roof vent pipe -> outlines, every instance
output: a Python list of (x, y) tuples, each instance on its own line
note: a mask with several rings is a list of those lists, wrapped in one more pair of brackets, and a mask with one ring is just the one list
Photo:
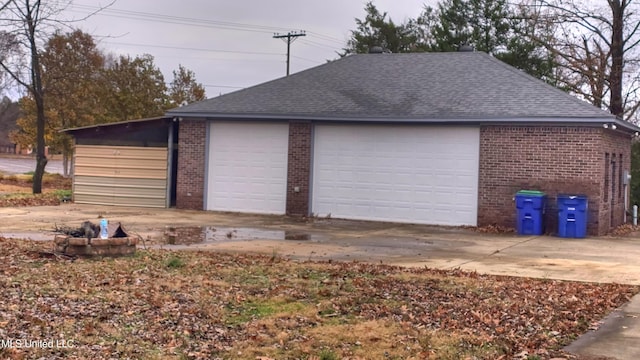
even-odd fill
[(473, 52), (474, 50), (473, 46), (472, 46), (467, 43), (464, 43), (466, 44), (462, 44), (458, 49), (458, 52)]

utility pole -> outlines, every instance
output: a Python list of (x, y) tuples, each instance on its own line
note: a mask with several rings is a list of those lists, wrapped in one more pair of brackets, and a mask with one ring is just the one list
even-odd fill
[(277, 33), (273, 35), (273, 38), (279, 38), (284, 40), (287, 44), (287, 57), (286, 66), (287, 64), (286, 72), (286, 76), (289, 76), (290, 70), (290, 46), (293, 41), (298, 37), (302, 36), (306, 36), (304, 30), (299, 31), (301, 32), (297, 32), (293, 31), (286, 34), (279, 34)]

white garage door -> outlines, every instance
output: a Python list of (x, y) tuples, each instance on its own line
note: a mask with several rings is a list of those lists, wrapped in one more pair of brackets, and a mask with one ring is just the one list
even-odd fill
[(477, 225), (477, 213), (479, 153), (479, 127), (474, 127), (319, 125), (315, 127), (312, 199), (312, 212), (320, 216), (330, 215), (339, 218), (450, 225)]
[(288, 124), (236, 123), (212, 122), (210, 126), (206, 209), (211, 210), (279, 214), (285, 214), (286, 198), (287, 165), (288, 145)]

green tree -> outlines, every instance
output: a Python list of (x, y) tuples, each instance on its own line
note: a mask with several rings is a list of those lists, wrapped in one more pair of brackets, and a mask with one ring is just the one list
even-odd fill
[(372, 2), (368, 2), (365, 6), (366, 16), (364, 20), (356, 19), (357, 29), (351, 31), (351, 37), (340, 55), (343, 56), (354, 53), (367, 53), (373, 46), (380, 46), (385, 50), (393, 53), (414, 52), (426, 51), (428, 47), (423, 36), (429, 32), (424, 32), (424, 26), (429, 24), (427, 15), (427, 11), (420, 21), (411, 19), (402, 24), (396, 24), (389, 18), (387, 18), (387, 13), (381, 13)]
[(436, 14), (438, 21), (431, 30), (433, 39), (430, 50), (438, 52), (446, 52), (457, 51), (461, 45), (471, 45), (480, 51), (491, 52), (486, 49), (481, 47), (482, 43), (476, 44), (473, 38), (473, 30), (470, 23), (471, 13), (471, 7), (468, 0), (445, 0), (437, 4)]
[(553, 34), (553, 29), (549, 28), (546, 23), (536, 21), (538, 15), (535, 8), (527, 6), (510, 6), (506, 0), (445, 0), (437, 5), (436, 15), (438, 20), (432, 28), (432, 51), (456, 51), (462, 44), (470, 45), (476, 50), (488, 53), (503, 61), (536, 77), (552, 83), (556, 83), (554, 70), (555, 66), (554, 55), (536, 40), (546, 39)]
[(196, 82), (194, 72), (185, 68), (185, 67), (180, 64), (178, 70), (173, 70), (173, 79), (169, 87), (169, 91), (170, 107), (177, 107), (206, 99), (204, 86), (201, 84)]
[(120, 56), (113, 64), (108, 65), (104, 73), (106, 85), (104, 92), (105, 107), (110, 111), (107, 115), (110, 121), (121, 121), (158, 116), (162, 115), (169, 106), (169, 100), (163, 74), (155, 65), (153, 56), (147, 54), (133, 58), (126, 56)]
[(543, 16), (539, 7), (530, 6), (526, 0), (517, 5), (513, 5), (510, 9), (510, 18), (508, 19), (510, 31), (509, 35), (506, 39), (505, 51), (497, 53), (496, 57), (508, 64), (526, 72), (531, 75), (547, 82), (566, 91), (566, 87), (563, 86), (566, 76), (559, 71), (557, 59), (554, 51), (549, 50), (546, 45), (555, 41), (556, 37), (556, 27), (552, 24), (542, 20)]

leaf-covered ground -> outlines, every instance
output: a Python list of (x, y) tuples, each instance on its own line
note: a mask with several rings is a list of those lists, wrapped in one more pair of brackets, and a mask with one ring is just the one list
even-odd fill
[[(32, 174), (26, 174), (8, 175), (0, 173), (0, 191), (3, 185), (12, 185), (23, 188), (26, 190), (30, 190), (32, 186)], [(43, 189), (54, 189), (58, 190), (63, 189), (71, 189), (71, 178), (66, 178), (59, 174), (54, 174), (44, 173), (42, 184)]]
[(65, 178), (58, 174), (45, 174), (42, 184), (43, 193), (39, 194), (32, 194), (32, 175), (23, 174), (19, 175), (6, 175), (0, 174), (0, 207), (42, 206), (53, 205), (59, 205), (64, 198), (69, 198), (71, 194), (71, 178)]
[(596, 284), (490, 276), (464, 272), (411, 269), (360, 263), (300, 263), (273, 256), (251, 256), (198, 252), (172, 252), (161, 250), (140, 250), (132, 257), (69, 260), (49, 255), (51, 243), (0, 238), (0, 339), (5, 341), (0, 358), (93, 359), (393, 359), (543, 359), (564, 355), (558, 349), (597, 324), (610, 311), (628, 301), (639, 288), (612, 284)]

